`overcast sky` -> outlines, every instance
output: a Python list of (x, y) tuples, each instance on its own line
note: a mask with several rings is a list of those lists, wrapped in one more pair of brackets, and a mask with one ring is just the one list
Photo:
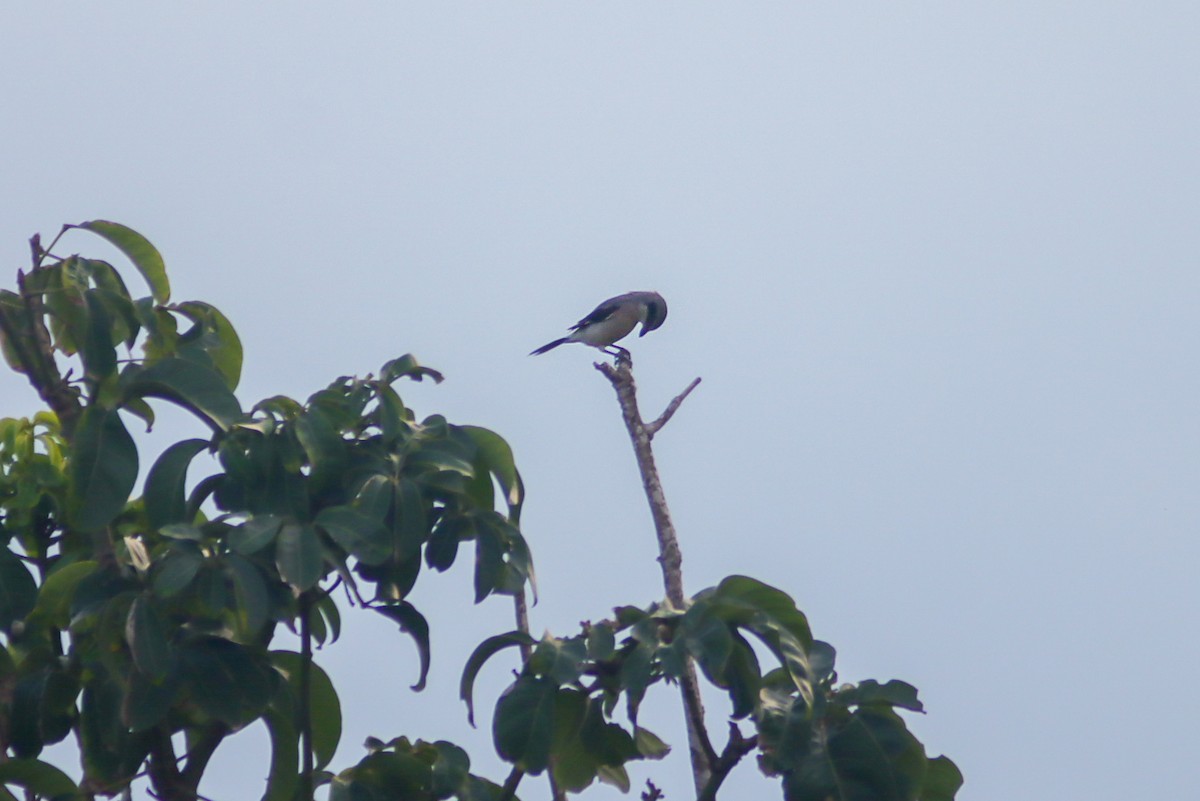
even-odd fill
[[(524, 526), (537, 562), (541, 593), (533, 628), (567, 635), (621, 603), (645, 604), (662, 597), (651, 523), (612, 391), (582, 346), (526, 357), (606, 297), (638, 288), (661, 291), (671, 306), (666, 326), (632, 346), (643, 406), (651, 417), (696, 375), (704, 381), (654, 443), (682, 543), (689, 592), (742, 572), (788, 590), (838, 655), (843, 680), (902, 678), (918, 686), (929, 713), (909, 721), (932, 754), (948, 753), (967, 776), (960, 800), (1188, 798), (1195, 794), (1200, 545), (1200, 388), (1195, 357), (1200, 335), (1200, 6), (1194, 2), (812, 3), (131, 3), (11, 3), (0, 14), (0, 253), (9, 287), (32, 233), (99, 217), (126, 223), (149, 237), (166, 257), (176, 299), (206, 299), (233, 319), (246, 348), (242, 403), (281, 393), (303, 398), (341, 374), (363, 374), (405, 351), (446, 373), (446, 384), (399, 387), (416, 411), (489, 426), (512, 442), (529, 491)], [(455, 689), (464, 658), (478, 641), (512, 625), (504, 599), (471, 606), (469, 565), (421, 579), (413, 599), (433, 625), (433, 678), (420, 696), (413, 645), (384, 621), (348, 613), (344, 640), (318, 654), (340, 690), (347, 723), (335, 770), (357, 761), (365, 735), (447, 738), (468, 746), (477, 771), (498, 780), (506, 774), (489, 745), (490, 707), (513, 667), (498, 657), (479, 683), (482, 729), (470, 733)], [(257, 725), (222, 748), (200, 791), (218, 801), (257, 797), (265, 774), (266, 737)], [(676, 801), (690, 788), (676, 694), (660, 690), (643, 721), (677, 747), (670, 761), (633, 770), (636, 789), (649, 776)], [(737, 768), (723, 798), (780, 797), (750, 762)], [(22, 380), (0, 375), (0, 415), (31, 414), (37, 400)], [(181, 415), (167, 415), (148, 448), (203, 432)], [(59, 250), (109, 253), (80, 232)], [(718, 731), (729, 706), (714, 695), (709, 714)], [(525, 801), (546, 798), (544, 781), (526, 781)], [(585, 798), (621, 798), (603, 787)]]

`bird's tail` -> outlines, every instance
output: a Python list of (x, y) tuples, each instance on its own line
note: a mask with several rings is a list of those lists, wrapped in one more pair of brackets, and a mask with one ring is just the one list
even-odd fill
[(568, 337), (563, 337), (547, 344), (531, 352), (529, 355), (540, 355), (558, 346), (571, 341)]

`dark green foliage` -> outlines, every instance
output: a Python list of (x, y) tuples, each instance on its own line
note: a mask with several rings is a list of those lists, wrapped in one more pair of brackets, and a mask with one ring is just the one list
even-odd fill
[[(165, 263), (150, 241), (123, 225), (96, 220), (73, 227), (101, 236), (124, 252), (151, 290), (149, 297), (133, 298), (117, 269), (101, 260), (52, 256), (34, 238), (34, 267), (19, 277), (18, 292), (0, 291), (0, 349), (11, 367), (26, 376), (50, 408), (28, 420), (0, 419), (0, 801), (21, 787), (29, 799), (119, 795), (137, 776), (146, 776), (156, 797), (177, 801), (197, 799), (208, 759), (227, 735), (262, 720), (272, 740), (265, 801), (297, 801), (327, 783), (331, 801), (390, 799), (494, 801), (514, 793), (471, 773), (468, 754), (448, 741), (370, 740), (366, 757), (336, 774), (327, 769), (341, 740), (342, 711), (334, 683), (312, 658), (312, 646), (336, 642), (342, 624), (337, 600), (383, 614), (416, 644), (414, 691), (424, 688), (433, 658), (428, 620), (408, 598), (420, 576), (449, 569), (465, 549), (472, 553), (474, 600), (534, 590), (533, 558), (519, 527), (524, 488), (508, 443), (492, 431), (430, 415), (420, 420), (395, 391), (398, 380), (443, 379), (409, 354), (386, 362), (375, 376), (338, 378), (303, 402), (276, 395), (245, 409), (234, 394), (242, 371), (242, 345), (230, 321), (209, 303), (171, 301)], [(465, 663), (459, 688), (474, 726), (474, 679), (491, 656), (514, 647), (526, 657), (490, 720), (497, 752), (523, 773), (549, 772), (563, 792), (579, 793), (598, 779), (629, 791), (628, 762), (663, 758), (671, 748), (637, 722), (640, 704), (652, 687), (680, 681), (691, 662), (729, 697), (730, 720), (755, 729), (738, 759), (756, 749), (760, 769), (779, 778), (788, 801), (951, 801), (963, 779), (950, 759), (929, 759), (896, 711), (922, 712), (915, 688), (898, 681), (837, 686), (832, 646), (813, 639), (806, 619), (785, 592), (735, 575), (678, 607), (623, 607), (574, 636), (533, 639), (521, 631), (487, 637)], [(159, 444), (141, 498), (131, 498), (144, 456), (127, 426), (135, 417), (150, 428), (163, 401), (192, 414), (199, 437)], [(38, 758), (46, 747), (72, 736), (81, 753), (83, 787)], [(301, 653), (277, 648), (280, 626), (301, 635)]]

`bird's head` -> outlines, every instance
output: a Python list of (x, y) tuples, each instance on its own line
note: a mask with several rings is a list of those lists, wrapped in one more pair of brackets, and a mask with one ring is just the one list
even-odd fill
[(656, 292), (641, 292), (638, 299), (642, 305), (645, 313), (642, 318), (642, 326), (639, 336), (643, 336), (647, 333), (660, 327), (667, 317), (667, 305), (663, 297)]

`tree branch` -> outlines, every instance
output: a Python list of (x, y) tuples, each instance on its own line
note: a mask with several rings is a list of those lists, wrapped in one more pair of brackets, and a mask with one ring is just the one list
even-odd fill
[(651, 438), (669, 421), (689, 394), (700, 384), (701, 378), (697, 376), (685, 390), (674, 398), (668, 405), (662, 414), (655, 420), (645, 426), (648, 434)]
[[(644, 422), (638, 409), (631, 359), (627, 352), (617, 357), (614, 365), (599, 363), (594, 365), (613, 385), (634, 450), (645, 493), (652, 513), (659, 547), (659, 558), (667, 599), (675, 608), (682, 609), (686, 606), (682, 575), (682, 556), (653, 455), (651, 439), (670, 419), (686, 397), (699, 384), (699, 377), (673, 400), (661, 416), (649, 425)], [(701, 793), (710, 782), (713, 764), (717, 757), (705, 727), (703, 705), (694, 664), (689, 660), (680, 682), (696, 793)]]
[(730, 738), (721, 754), (712, 764), (712, 773), (708, 781), (698, 796), (697, 801), (716, 801), (717, 792), (723, 782), (740, 760), (757, 747), (757, 736), (744, 737), (736, 724), (730, 722)]

